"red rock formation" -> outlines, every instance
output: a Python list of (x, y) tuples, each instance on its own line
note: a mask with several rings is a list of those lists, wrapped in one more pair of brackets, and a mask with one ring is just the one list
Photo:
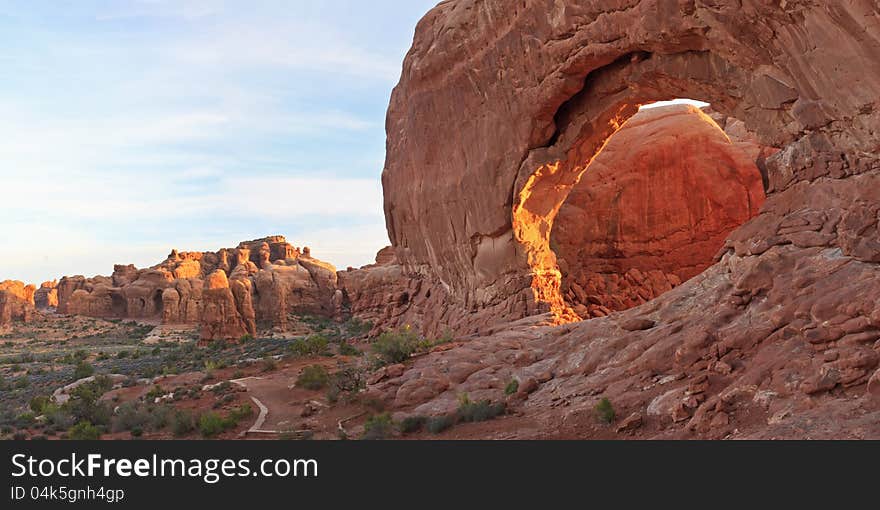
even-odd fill
[(253, 307), (248, 307), (250, 294), (244, 289), (244, 283), (240, 280), (234, 280), (231, 286), (226, 274), (223, 270), (217, 269), (207, 277), (203, 291), (202, 326), (201, 338), (205, 341), (220, 339), (239, 339), (246, 335), (256, 335)]
[[(139, 269), (130, 265), (116, 265), (112, 277), (65, 277), (58, 284), (58, 313), (98, 317), (158, 320), (165, 324), (202, 324), (204, 340), (220, 338), (238, 339), (245, 335), (255, 335), (255, 321), (264, 321), (281, 328), (285, 327), (288, 315), (292, 313), (304, 313), (332, 316), (338, 312), (342, 300), (338, 294), (336, 270), (332, 266), (311, 257), (306, 248), (302, 251), (292, 246), (282, 236), (276, 236), (242, 243), (236, 248), (210, 252), (181, 253), (174, 249), (165, 261), (149, 269)], [(229, 283), (220, 286), (219, 273), (223, 274)]]
[(57, 284), (58, 284), (57, 280), (54, 281), (42, 283), (40, 287), (36, 292), (34, 297), (36, 308), (42, 310), (52, 308), (57, 308), (58, 304)]
[[(764, 162), (770, 205), (774, 221), (801, 222), (799, 211), (782, 212), (782, 194), (791, 189), (801, 196), (812, 196), (816, 184), (827, 179), (842, 181), (880, 169), (880, 107), (880, 42), (876, 1), (861, 0), (839, 3), (776, 2), (757, 0), (700, 2), (632, 1), (621, 7), (598, 1), (524, 0), (513, 7), (505, 0), (455, 0), (441, 3), (421, 21), (388, 112), (388, 154), (383, 177), (388, 232), (406, 275), (422, 278), (433, 293), (446, 292), (448, 324), (465, 332), (531, 314), (551, 311), (564, 319), (567, 311), (560, 292), (561, 276), (548, 240), (560, 206), (598, 150), (641, 103), (678, 97), (705, 100), (724, 116), (737, 118), (760, 139), (761, 145), (781, 149)], [(843, 231), (797, 235), (810, 244), (825, 243), (866, 261), (876, 257), (872, 241), (860, 241), (857, 232), (874, 228), (870, 209), (844, 199), (851, 223)], [(747, 241), (766, 246), (772, 226), (759, 221), (760, 228)], [(827, 206), (820, 203), (811, 208), (826, 213)]]
[(388, 246), (377, 254), (375, 264), (339, 273), (339, 286), (344, 294), (343, 299), (348, 313), (362, 321), (371, 322), (379, 329), (394, 328), (405, 324), (413, 306), (412, 296), (419, 293), (416, 287), (421, 282), (406, 277), (402, 268), (397, 262), (392, 249)]
[(755, 163), (757, 154), (734, 145), (716, 123), (695, 107), (680, 105), (644, 110), (629, 120), (609, 141), (571, 192), (556, 218), (550, 242), (563, 275), (563, 293), (567, 301), (582, 318), (597, 317), (645, 303), (700, 273), (711, 265), (730, 232), (756, 215), (765, 200), (761, 175)]
[(0, 283), (0, 327), (8, 326), (14, 321), (29, 322), (34, 312), (34, 295), (37, 289), (32, 285), (27, 285), (18, 281), (4, 281)]
[[(507, 433), (523, 437), (589, 437), (598, 434), (592, 409), (602, 397), (610, 398), (620, 416), (637, 416), (642, 437), (880, 438), (880, 301), (880, 62), (880, 7), (875, 1), (815, 2), (750, 0), (701, 2), (638, 1), (624, 2), (527, 0), (514, 4), (501, 0), (451, 0), (440, 4), (420, 23), (389, 111), (387, 160), (384, 177), (388, 231), (404, 274), (422, 281), (431, 294), (446, 293), (448, 323), (462, 331), (496, 330), (451, 349), (417, 358), (401, 375), (373, 382), (368, 391), (400, 414), (442, 414), (454, 411), (462, 392), (474, 399), (506, 400), (527, 426)], [(560, 207), (607, 139), (645, 102), (685, 96), (710, 102), (729, 133), (740, 119), (761, 145), (778, 151), (755, 150), (769, 195), (759, 215), (728, 235), (717, 263), (691, 280), (644, 305), (605, 318), (540, 328), (541, 315), (510, 323), (511, 319), (547, 311), (564, 320), (566, 309), (550, 237)], [(503, 390), (515, 378), (521, 391), (508, 399)]]

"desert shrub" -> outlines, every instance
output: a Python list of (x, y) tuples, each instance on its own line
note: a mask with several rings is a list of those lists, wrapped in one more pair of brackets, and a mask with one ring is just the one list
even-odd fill
[(409, 416), (404, 419), (399, 425), (399, 429), (401, 433), (406, 434), (417, 432), (423, 428), (428, 420), (425, 416)]
[(59, 432), (68, 430), (71, 427), (76, 423), (76, 419), (68, 409), (67, 405), (63, 406), (59, 406), (50, 402), (43, 410), (43, 416), (45, 416), (47, 425), (49, 425), (51, 429)]
[(144, 432), (144, 430), (140, 427), (135, 427), (130, 430), (132, 437), (138, 438), (142, 436)]
[(32, 412), (27, 412), (19, 415), (15, 418), (14, 423), (16, 428), (27, 428), (33, 426), (36, 422), (36, 415)]
[(272, 356), (266, 356), (261, 362), (262, 367), (261, 368), (262, 372), (269, 372), (273, 371), (277, 369), (277, 362)]
[(409, 326), (397, 331), (386, 331), (380, 335), (371, 347), (373, 353), (382, 365), (401, 363), (407, 360), (419, 347), (420, 339), (416, 333)]
[(13, 440), (18, 441), (23, 441), (27, 439), (28, 437), (27, 433), (23, 431), (18, 431), (13, 434)]
[(324, 334), (313, 334), (291, 345), (290, 350), (296, 355), (305, 357), (310, 356), (322, 356), (328, 354), (329, 350), (328, 350), (330, 341)]
[(46, 407), (50, 404), (51, 400), (49, 396), (41, 395), (37, 395), (30, 399), (29, 403), (29, 407), (32, 411), (38, 415), (42, 415)]
[(185, 436), (191, 433), (195, 428), (193, 414), (187, 410), (177, 410), (173, 416), (171, 422), (172, 433), (177, 437)]
[(506, 405), (502, 403), (493, 404), (490, 400), (484, 400), (477, 402), (472, 402), (466, 395), (461, 398), (459, 407), (457, 411), (457, 416), (460, 421), (465, 422), (480, 422), (492, 419), (502, 414), (506, 411)]
[(425, 427), (431, 434), (439, 434), (447, 430), (453, 426), (455, 422), (454, 417), (447, 415), (443, 416), (433, 417), (427, 420)]
[(232, 379), (236, 379), (235, 380), (244, 378), (245, 374), (243, 370), (239, 369), (238, 369), (234, 371), (232, 375)]
[(363, 321), (353, 318), (345, 323), (345, 328), (349, 335), (355, 337), (359, 337), (367, 335), (373, 328), (373, 324), (371, 322)]
[(364, 426), (364, 433), (361, 439), (368, 440), (378, 440), (387, 439), (391, 435), (393, 424), (390, 414), (384, 413), (386, 414), (374, 415), (369, 417)]
[(156, 431), (164, 429), (169, 424), (169, 416), (171, 413), (171, 407), (163, 405), (161, 406), (147, 405), (131, 402), (129, 403), (121, 404), (113, 420), (111, 429), (115, 432), (126, 431), (124, 430), (134, 431), (139, 428), (142, 431)]
[(518, 392), (519, 386), (519, 381), (515, 379), (512, 379), (505, 388), (504, 394), (509, 396), (514, 394)]
[(344, 341), (339, 344), (339, 354), (343, 356), (357, 356), (361, 354), (361, 351), (356, 348), (352, 345)]
[(211, 389), (212, 393), (216, 395), (223, 394), (227, 392), (231, 389), (231, 383), (228, 381), (223, 381)]
[(240, 338), (240, 342), (243, 343), (251, 342), (254, 341), (254, 337), (248, 333)]
[(223, 418), (217, 414), (212, 412), (208, 412), (200, 415), (198, 422), (198, 428), (201, 435), (207, 438), (214, 437), (225, 431), (226, 429)]
[(131, 354), (131, 352), (127, 350), (123, 350), (119, 352), (118, 352), (116, 357), (118, 358), (116, 359), (123, 359), (128, 358)]
[(112, 412), (106, 402), (99, 402), (100, 397), (112, 388), (112, 382), (105, 376), (97, 376), (94, 380), (79, 386), (70, 392), (70, 398), (62, 407), (62, 411), (71, 415), (77, 423), (85, 421), (95, 425), (109, 425)]
[(603, 398), (594, 408), (597, 414), (598, 419), (602, 422), (609, 424), (615, 420), (616, 415), (615, 411), (611, 402), (608, 398)]
[(228, 418), (236, 424), (243, 419), (248, 418), (253, 416), (254, 412), (253, 408), (249, 404), (245, 404), (230, 411)]
[(68, 439), (80, 441), (89, 440), (98, 440), (101, 436), (101, 431), (91, 423), (87, 421), (80, 421), (69, 430), (67, 434)]
[(94, 374), (94, 367), (84, 361), (80, 361), (76, 366), (73, 376), (74, 380), (76, 381), (90, 377)]
[(225, 417), (221, 417), (218, 413), (210, 412), (203, 414), (199, 417), (198, 424), (199, 431), (202, 436), (206, 438), (216, 437), (218, 435), (237, 426), (239, 420), (254, 413), (252, 409), (249, 405), (245, 405), (235, 410)]
[(304, 368), (299, 375), (296, 384), (299, 387), (310, 390), (319, 390), (327, 386), (330, 379), (330, 375), (324, 367), (320, 365), (313, 365)]
[(338, 402), (340, 397), (344, 397), (348, 399), (352, 398), (358, 394), (366, 385), (363, 371), (353, 367), (349, 367), (339, 371), (333, 375), (329, 383), (327, 394), (328, 402), (333, 403)]
[(153, 401), (157, 398), (164, 397), (167, 393), (160, 385), (156, 385), (143, 397), (148, 401)]

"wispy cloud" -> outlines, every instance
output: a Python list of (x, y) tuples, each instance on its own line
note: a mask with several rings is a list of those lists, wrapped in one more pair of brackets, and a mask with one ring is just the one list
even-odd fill
[(436, 1), (284, 0), (138, 0), (63, 2), (36, 0), (7, 9), (0, 6), (0, 58), (3, 62), (0, 96), (0, 176), (5, 191), (0, 207), (0, 249), (6, 256), (0, 275), (35, 281), (71, 273), (108, 273), (115, 261), (149, 265), (161, 260), (170, 248), (210, 250), (267, 234), (284, 234), (340, 266), (367, 264), (386, 242), (379, 177), (384, 153), (384, 116), (391, 87), (396, 81), (417, 20)]

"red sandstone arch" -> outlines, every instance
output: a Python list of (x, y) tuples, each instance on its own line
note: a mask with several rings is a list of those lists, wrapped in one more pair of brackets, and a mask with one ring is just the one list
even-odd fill
[[(585, 168), (619, 126), (644, 103), (684, 96), (709, 102), (720, 112), (742, 119), (764, 144), (781, 150), (767, 161), (768, 203), (763, 215), (730, 237), (729, 246), (745, 254), (776, 243), (815, 245), (819, 240), (787, 237), (776, 227), (802, 210), (792, 207), (792, 193), (808, 203), (816, 179), (838, 179), (880, 170), (880, 114), (880, 12), (871, 0), (828, 2), (749, 0), (738, 1), (636, 0), (618, 2), (534, 0), (513, 3), (503, 0), (454, 0), (440, 4), (419, 24), (413, 48), (407, 56), (401, 81), (393, 94), (388, 119), (388, 155), (383, 178), (388, 231), (404, 270), (447, 290), (442, 308), (430, 311), (426, 324), (443, 322), (471, 330), (490, 322), (550, 311), (564, 319), (568, 314), (559, 292), (559, 273), (548, 240), (556, 213)], [(821, 242), (864, 260), (880, 258), (880, 245), (858, 241), (859, 233), (876, 226), (876, 218), (852, 205), (845, 213), (853, 220), (835, 229), (823, 228)]]

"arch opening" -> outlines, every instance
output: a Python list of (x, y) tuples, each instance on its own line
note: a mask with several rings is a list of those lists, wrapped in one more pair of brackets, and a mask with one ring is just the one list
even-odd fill
[(549, 244), (556, 257), (561, 279), (560, 292), (566, 306), (582, 319), (601, 317), (646, 303), (696, 276), (712, 265), (729, 234), (758, 213), (765, 199), (764, 180), (758, 167), (762, 149), (754, 135), (745, 130), (742, 122), (714, 112), (705, 102), (678, 102), (642, 109), (623, 124), (598, 153), (560, 207), (552, 226)]
[[(550, 245), (554, 223), (569, 194), (579, 182), (589, 166), (610, 142), (612, 138), (643, 105), (679, 98), (690, 98), (711, 105), (720, 119), (741, 118), (740, 128), (754, 130), (753, 136), (762, 147), (755, 159), (763, 187), (767, 189), (766, 169), (762, 169), (763, 161), (789, 142), (792, 134), (773, 127), (780, 125), (786, 117), (786, 106), (797, 98), (797, 94), (773, 76), (776, 71), (769, 69), (759, 77), (710, 51), (686, 51), (672, 54), (631, 53), (587, 74), (580, 90), (560, 103), (552, 121), (556, 131), (547, 138), (547, 145), (531, 150), (520, 166), (515, 186), (512, 213), (512, 228), (530, 273), (530, 289), (538, 311), (550, 312), (560, 323), (581, 320), (563, 296), (563, 276), (556, 254)], [(765, 89), (772, 89), (772, 102), (766, 95)]]

